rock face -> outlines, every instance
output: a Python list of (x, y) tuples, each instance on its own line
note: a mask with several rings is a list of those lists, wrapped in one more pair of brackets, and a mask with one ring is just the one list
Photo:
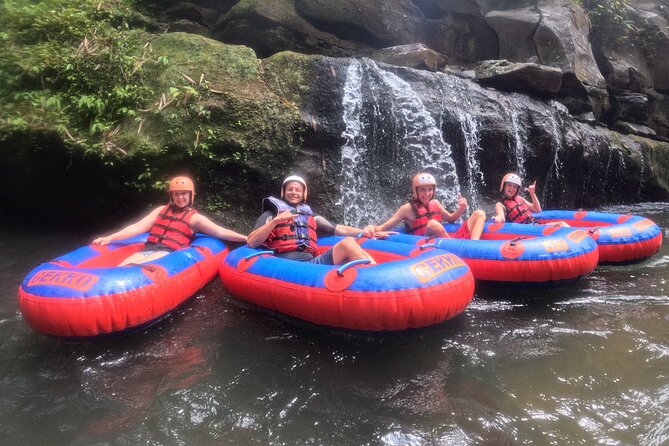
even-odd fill
[(661, 200), (669, 197), (668, 181), (663, 161), (669, 153), (669, 144), (640, 137), (622, 135), (603, 126), (594, 126), (573, 120), (566, 108), (557, 102), (536, 99), (515, 93), (505, 93), (479, 86), (476, 82), (449, 74), (429, 72), (377, 63), (367, 59), (350, 59), (311, 56), (308, 60), (287, 52), (263, 61), (267, 72), (280, 79), (296, 72), (309, 73), (311, 89), (285, 89), (286, 96), (298, 105), (309, 128), (304, 137), (305, 155), (294, 168), (318, 180), (327, 190), (318, 189), (317, 205), (336, 211), (337, 217), (351, 224), (365, 224), (371, 217), (386, 218), (408, 195), (409, 173), (429, 165), (440, 180), (439, 188), (446, 200), (459, 191), (466, 195), (473, 205), (491, 211), (490, 204), (495, 201), (499, 182), (505, 171), (517, 171), (527, 180), (538, 180), (543, 201), (549, 206), (592, 207), (607, 202), (634, 201), (640, 198)]
[[(191, 0), (168, 8), (170, 28), (210, 35), (225, 42), (251, 46), (262, 58), (284, 50), (332, 56), (370, 56), (384, 48), (420, 43), (446, 58), (452, 64), (477, 64), (484, 60), (506, 60), (513, 63), (534, 64), (561, 69), (563, 76), (557, 98), (574, 115), (592, 115), (609, 126), (621, 119), (652, 128), (660, 136), (669, 138), (669, 125), (666, 95), (669, 90), (669, 59), (655, 56), (669, 52), (669, 35), (667, 31), (667, 7), (652, 1), (635, 2), (622, 12), (611, 12), (610, 19), (620, 15), (635, 27), (628, 36), (620, 23), (610, 23), (600, 16), (596, 27), (592, 27), (586, 12), (574, 0), (517, 0), (495, 1), (471, 0), (385, 0), (372, 2), (365, 0), (274, 0), (253, 0), (231, 1)], [(628, 96), (632, 92), (648, 97), (647, 116), (640, 122), (637, 116), (619, 116), (626, 111), (617, 106), (619, 96)]]
[(442, 55), (422, 44), (412, 44), (386, 48), (379, 50), (372, 54), (372, 58), (377, 61), (389, 64), (433, 71), (437, 71), (446, 64), (446, 58)]
[(476, 68), (476, 78), (481, 84), (508, 91), (523, 91), (528, 94), (548, 98), (555, 98), (560, 90), (562, 78), (562, 71), (557, 68), (548, 67), (537, 64), (530, 64), (510, 63), (507, 61), (493, 60), (495, 61), (482, 61)]
[[(155, 1), (169, 32), (149, 34), (143, 50), (153, 52), (143, 68), (143, 82), (162, 93), (146, 104), (138, 104), (139, 116), (121, 122), (104, 143), (123, 150), (124, 156), (93, 157), (69, 149), (65, 135), (39, 128), (1, 136), (0, 162), (11, 175), (6, 216), (22, 213), (41, 220), (93, 215), (128, 217), (124, 210), (134, 190), (133, 204), (165, 199), (156, 190), (157, 181), (177, 172), (190, 172), (198, 181), (198, 207), (219, 211), (218, 220), (244, 231), (259, 212), (259, 198), (278, 187), (281, 176), (294, 171), (309, 176), (311, 203), (342, 223), (361, 224), (385, 218), (406, 197), (410, 173), (427, 167), (438, 175), (442, 197), (451, 200), (459, 190), (476, 206), (490, 212), (502, 174), (516, 170), (526, 181), (538, 180), (544, 207), (593, 207), (610, 203), (669, 199), (669, 74), (667, 22), (656, 2), (641, 2), (628, 9), (638, 32), (621, 40), (600, 21), (594, 34), (583, 10), (571, 0), (397, 0), (363, 1), (250, 0), (234, 1), (194, 0), (189, 2)], [(77, 191), (75, 201), (66, 203), (71, 174), (86, 179), (89, 189)], [(50, 178), (63, 179), (38, 187), (47, 165)], [(53, 152), (47, 157), (39, 155), (46, 146)], [(114, 196), (100, 200), (105, 190)]]

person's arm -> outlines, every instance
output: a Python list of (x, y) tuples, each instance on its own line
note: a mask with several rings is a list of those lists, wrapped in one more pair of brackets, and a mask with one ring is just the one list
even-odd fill
[(295, 218), (297, 214), (294, 214), (290, 211), (285, 211), (280, 213), (273, 218), (269, 219), (263, 224), (255, 229), (248, 235), (247, 244), (250, 247), (255, 248), (263, 244), (273, 230), (278, 224), (291, 221)]
[(367, 231), (367, 228), (363, 229), (345, 225), (337, 224), (333, 224), (319, 216), (316, 220), (318, 225), (319, 231), (323, 231), (323, 219), (331, 228), (327, 233), (340, 236), (348, 236), (357, 237), (362, 235), (369, 238), (386, 239), (389, 235), (397, 233), (390, 231), (377, 231), (372, 233)]
[(536, 194), (536, 180), (525, 189), (529, 194), (532, 201), (531, 203), (524, 199), (530, 211), (535, 212), (541, 212), (542, 208), (539, 200)]
[(317, 230), (319, 234), (331, 235), (346, 236), (357, 236), (364, 232), (363, 229), (357, 228), (355, 227), (332, 223), (324, 217), (320, 215), (315, 215), (314, 218), (317, 226)]
[(452, 223), (458, 220), (463, 214), (468, 207), (468, 203), (466, 198), (462, 197), (460, 193), (458, 193), (457, 198), (458, 203), (458, 207), (453, 213), (449, 213), (443, 206), (440, 202), (437, 202), (441, 210), (442, 218), (444, 218), (447, 222)]
[(396, 227), (400, 223), (406, 220), (407, 216), (407, 212), (411, 212), (411, 206), (409, 203), (405, 203), (396, 211), (394, 215), (385, 222), (380, 225), (370, 225), (366, 226), (363, 230), (366, 236), (372, 237), (378, 232), (385, 232)]
[(225, 228), (215, 223), (205, 216), (201, 214), (194, 214), (191, 219), (191, 226), (194, 232), (201, 232), (223, 240), (235, 242), (246, 242), (247, 236), (243, 235), (231, 230)]
[(351, 236), (356, 237), (365, 232), (362, 230), (364, 229), (344, 225), (336, 224), (335, 226), (334, 235), (343, 236)]
[(505, 221), (505, 209), (503, 203), (499, 202), (497, 202), (495, 206), (495, 210), (496, 212), (494, 216), (493, 217), (493, 221), (497, 222), (498, 223), (504, 223)]
[(363, 231), (362, 229), (344, 225), (336, 224), (332, 223), (324, 217), (320, 215), (315, 215), (314, 218), (317, 228), (317, 232), (322, 235), (354, 236), (358, 236)]
[(163, 207), (162, 206), (155, 209), (138, 221), (129, 225), (118, 231), (110, 235), (96, 238), (92, 243), (96, 245), (104, 246), (114, 241), (123, 239), (138, 235), (149, 231), (153, 225)]

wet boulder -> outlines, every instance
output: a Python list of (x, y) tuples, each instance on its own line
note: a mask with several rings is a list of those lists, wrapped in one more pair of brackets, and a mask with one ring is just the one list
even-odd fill
[(372, 54), (372, 58), (377, 61), (399, 66), (403, 66), (432, 71), (437, 71), (445, 66), (446, 62), (446, 57), (420, 43), (404, 45), (386, 48), (379, 50)]
[(561, 69), (530, 63), (512, 63), (505, 60), (490, 60), (481, 62), (475, 69), (477, 81), (483, 85), (490, 86), (502, 90), (523, 92), (532, 95), (548, 98), (554, 98), (560, 90), (562, 79), (562, 73)]

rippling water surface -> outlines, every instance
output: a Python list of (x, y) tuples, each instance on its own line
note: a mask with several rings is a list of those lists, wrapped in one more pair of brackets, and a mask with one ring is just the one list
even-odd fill
[[(168, 318), (142, 332), (98, 343), (70, 344), (35, 333), (21, 320), (15, 296), (22, 278), (40, 262), (72, 250), (89, 240), (89, 236), (28, 232), (11, 229), (2, 230), (0, 271), (0, 380), (0, 432), (4, 444), (52, 444), (56, 445), (123, 444), (338, 444), (421, 445), (538, 444), (669, 445), (669, 249), (666, 242), (669, 213), (668, 203), (648, 203), (632, 207), (631, 212), (648, 216), (664, 228), (665, 244), (658, 255), (639, 265), (598, 268), (592, 276), (573, 287), (558, 290), (525, 292), (477, 290), (474, 302), (461, 317), (428, 331), (380, 338), (356, 337), (298, 325), (239, 303), (228, 296), (217, 279)], [(627, 213), (628, 207), (608, 210)]]

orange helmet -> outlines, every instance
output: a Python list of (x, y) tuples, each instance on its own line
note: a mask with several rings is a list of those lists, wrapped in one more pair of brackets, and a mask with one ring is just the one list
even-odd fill
[(502, 192), (504, 188), (504, 184), (508, 182), (509, 183), (517, 185), (520, 190), (522, 183), (520, 178), (517, 174), (513, 173), (507, 173), (503, 178), (500, 184), (500, 192)]
[(412, 180), (412, 198), (417, 201), (418, 197), (417, 188), (420, 186), (433, 185), (435, 188), (435, 193), (437, 184), (434, 176), (426, 172), (422, 172), (415, 175)]
[(296, 175), (290, 175), (284, 179), (281, 189), (281, 199), (284, 200), (284, 193), (285, 185), (290, 182), (298, 182), (303, 186), (304, 190), (302, 202), (306, 202), (307, 198), (307, 186), (306, 182), (303, 177)]
[(184, 176), (178, 176), (171, 179), (169, 183), (168, 193), (170, 198), (170, 203), (172, 203), (172, 198), (171, 193), (175, 191), (186, 191), (190, 192), (190, 197), (189, 206), (193, 204), (194, 197), (195, 193), (194, 185), (193, 181), (189, 178)]

